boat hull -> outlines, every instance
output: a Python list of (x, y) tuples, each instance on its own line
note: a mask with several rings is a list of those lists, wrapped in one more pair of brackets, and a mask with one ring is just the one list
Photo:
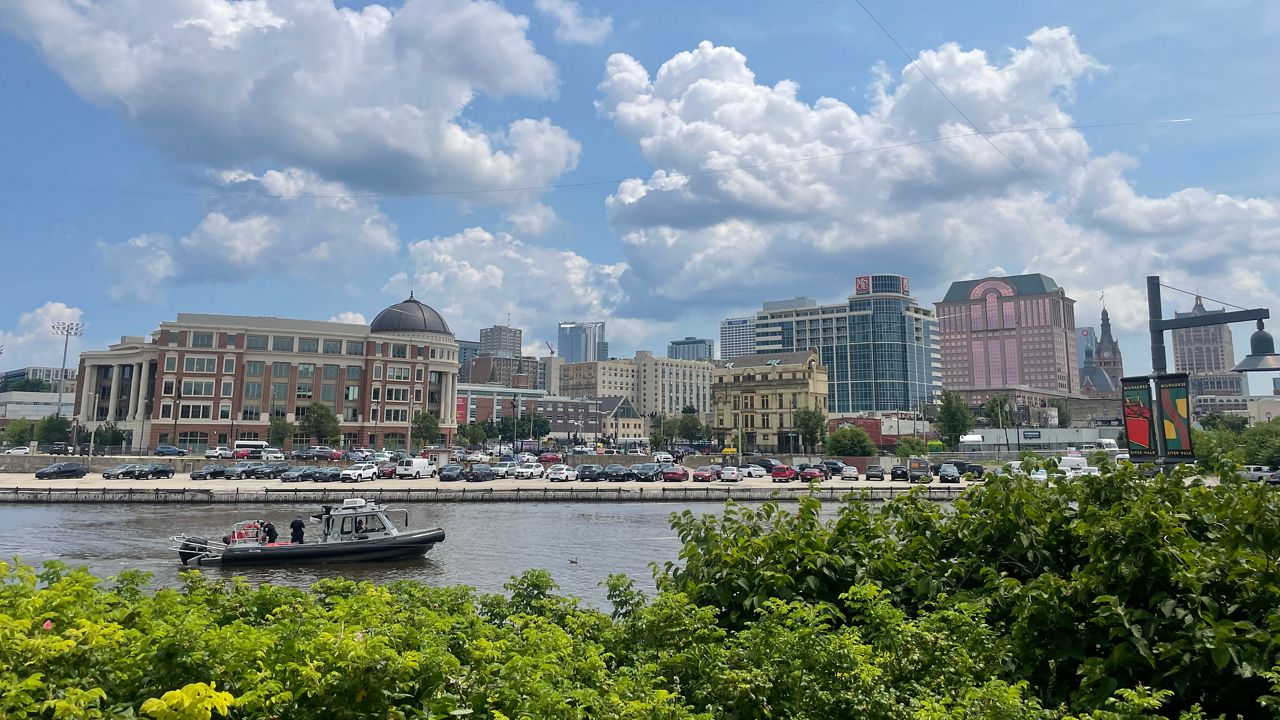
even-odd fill
[(198, 538), (188, 538), (179, 553), (184, 564), (238, 566), (368, 562), (390, 561), (422, 557), (437, 543), (445, 539), (444, 530), (438, 528), (405, 532), (395, 536), (342, 542), (259, 545), (236, 545), (222, 549), (209, 548), (209, 552), (201, 552)]

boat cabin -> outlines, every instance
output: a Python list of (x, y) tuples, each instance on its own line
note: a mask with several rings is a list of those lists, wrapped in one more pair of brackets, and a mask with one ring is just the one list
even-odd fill
[(320, 543), (343, 542), (383, 537), (392, 537), (400, 534), (394, 522), (388, 517), (388, 513), (403, 513), (405, 528), (408, 524), (408, 509), (389, 509), (373, 502), (358, 498), (345, 499), (341, 506), (322, 506), (322, 512), (311, 516), (312, 520), (321, 524)]

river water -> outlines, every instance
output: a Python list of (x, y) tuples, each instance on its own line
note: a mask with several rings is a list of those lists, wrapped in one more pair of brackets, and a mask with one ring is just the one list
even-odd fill
[[(483, 503), (407, 504), (411, 528), (444, 527), (448, 537), (421, 560), (365, 565), (318, 565), (269, 568), (204, 568), (215, 577), (243, 576), (251, 581), (304, 586), (320, 578), (337, 576), (380, 582), (409, 578), (432, 585), (468, 585), (485, 592), (499, 592), (510, 577), (532, 568), (549, 570), (563, 593), (581, 598), (595, 607), (607, 605), (602, 583), (610, 573), (627, 573), (647, 592), (654, 588), (649, 562), (675, 561), (681, 545), (669, 525), (670, 513), (689, 509), (696, 513), (721, 513), (723, 503), (519, 503)], [(182, 567), (167, 538), (180, 532), (219, 539), (237, 520), (270, 519), (286, 539), (291, 518), (319, 511), (314, 505), (231, 505), (51, 504), (47, 505), (0, 505), (0, 558), (18, 558), (31, 565), (53, 558), (75, 566), (84, 565), (101, 578), (109, 577), (127, 569), (148, 571), (157, 585), (175, 585)]]

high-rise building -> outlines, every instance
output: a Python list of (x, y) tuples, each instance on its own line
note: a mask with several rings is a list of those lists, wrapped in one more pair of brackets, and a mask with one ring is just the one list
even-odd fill
[(720, 358), (726, 360), (745, 355), (755, 354), (755, 317), (728, 318), (720, 322)]
[(499, 325), (488, 328), (480, 329), (479, 354), (488, 354), (502, 358), (516, 358), (521, 356), (522, 350), (522, 329)]
[(704, 361), (708, 361), (714, 358), (714, 342), (709, 339), (696, 338), (692, 336), (687, 336), (682, 340), (672, 340), (668, 346), (667, 357), (673, 359)]
[(558, 356), (550, 355), (539, 359), (538, 382), (536, 387), (546, 390), (549, 395), (560, 395), (560, 369), (564, 364), (564, 360)]
[(991, 391), (1021, 388), (1047, 392), (1053, 395), (1079, 395), (1074, 302), (1051, 278), (1039, 273), (1006, 277), (991, 277), (952, 283), (943, 300), (936, 304), (941, 337), (942, 381), (946, 389), (978, 392), (969, 394), (971, 402), (978, 402)]
[(588, 363), (565, 364), (561, 367), (560, 391), (564, 396), (597, 398), (614, 397), (627, 397), (641, 414), (647, 416), (655, 414), (666, 416), (679, 415), (685, 407), (692, 406), (702, 413), (710, 413), (710, 386), (714, 367), (711, 362), (673, 359), (655, 356), (652, 352), (638, 351), (634, 358), (605, 360)]
[(559, 322), (557, 344), (559, 356), (567, 363), (581, 363), (609, 359), (605, 322)]
[[(1245, 394), (1244, 377), (1232, 371), (1236, 363), (1231, 332), (1227, 324), (1172, 330), (1172, 344), (1176, 371), (1189, 373), (1190, 392), (1193, 398), (1200, 395), (1224, 395), (1239, 396)], [(1224, 309), (1208, 310), (1204, 307), (1202, 298), (1197, 295), (1191, 312), (1175, 312), (1175, 318), (1193, 317), (1225, 313)]]
[(1076, 332), (1076, 367), (1082, 370), (1085, 366), (1087, 357), (1093, 357), (1097, 339), (1097, 333), (1094, 327), (1077, 327)]
[(476, 385), (483, 384), (496, 385), (504, 387), (535, 388), (539, 372), (539, 365), (537, 360), (531, 357), (504, 357), (482, 353), (469, 363), (467, 375), (470, 379), (469, 383)]
[(581, 363), (565, 363), (560, 368), (560, 384), (561, 394), (568, 397), (588, 398), (625, 397), (634, 401), (637, 395), (638, 381), (638, 371), (633, 360), (619, 360), (615, 359)]
[(845, 302), (820, 306), (808, 297), (766, 303), (755, 319), (757, 353), (816, 351), (827, 372), (829, 397), (826, 408), (833, 414), (864, 412), (917, 411), (933, 404), (940, 391), (937, 351), (937, 324), (931, 310), (921, 307), (909, 293), (909, 278), (895, 274), (857, 276), (854, 291)]
[(479, 341), (459, 340), (457, 342), (459, 347), (458, 352), (460, 365), (459, 376), (459, 382), (465, 383), (470, 382), (469, 375), (469, 370), (470, 362), (478, 356), (480, 351), (480, 345)]

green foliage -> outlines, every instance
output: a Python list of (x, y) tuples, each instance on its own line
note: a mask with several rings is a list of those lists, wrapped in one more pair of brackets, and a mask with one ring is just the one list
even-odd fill
[(538, 413), (523, 414), (519, 417), (507, 416), (494, 424), (494, 432), (488, 436), (509, 441), (513, 439), (541, 439), (550, 433), (550, 422), (545, 417)]
[(1239, 436), (1239, 446), (1243, 453), (1245, 461), (1250, 464), (1275, 465), (1280, 465), (1280, 417), (1265, 423), (1258, 424), (1249, 428)]
[(43, 446), (57, 442), (68, 442), (70, 432), (70, 421), (66, 417), (58, 415), (50, 415), (36, 422), (33, 434), (36, 441)]
[(895, 454), (901, 458), (909, 458), (915, 456), (923, 456), (928, 454), (928, 447), (924, 440), (916, 437), (906, 437), (900, 439), (896, 447)]
[(1200, 418), (1199, 422), (1204, 429), (1209, 431), (1220, 430), (1225, 430), (1238, 435), (1247, 429), (1248, 421), (1246, 417), (1234, 414), (1226, 414), (1216, 411), (1207, 414)]
[(844, 457), (865, 457), (878, 455), (878, 451), (868, 434), (859, 427), (850, 426), (840, 428), (832, 432), (827, 439), (825, 447), (829, 455)]
[(99, 446), (106, 447), (114, 447), (123, 446), (127, 440), (125, 431), (117, 426), (113, 421), (108, 421), (99, 425), (93, 435), (94, 442)]
[(489, 435), (485, 426), (481, 423), (469, 423), (458, 429), (458, 436), (464, 443), (470, 447), (476, 447), (482, 445), (487, 439)]
[(825, 414), (819, 411), (810, 409), (800, 409), (793, 412), (793, 420), (795, 427), (799, 430), (802, 443), (808, 452), (812, 452), (816, 449), (817, 445), (823, 443), (826, 436), (827, 421)]
[(997, 394), (989, 397), (983, 406), (983, 414), (992, 425), (1012, 425), (1010, 402), (1006, 396), (1001, 394)]
[(5, 429), (4, 434), (4, 442), (9, 445), (28, 445), (34, 436), (35, 424), (27, 419), (20, 418), (11, 421)]
[(683, 439), (691, 442), (701, 440), (708, 436), (708, 433), (699, 419), (697, 413), (682, 413), (680, 417), (675, 420), (675, 437)]
[(1069, 406), (1066, 400), (1061, 398), (1054, 398), (1049, 401), (1049, 405), (1057, 409), (1057, 427), (1062, 428), (1066, 428), (1071, 425), (1072, 417)]
[(315, 440), (317, 444), (338, 442), (341, 437), (341, 431), (339, 422), (332, 408), (325, 404), (316, 402), (311, 404), (307, 413), (303, 416), (298, 424), (298, 430)]
[(20, 378), (18, 379), (0, 382), (0, 392), (38, 392), (45, 393), (57, 391), (57, 386), (43, 380), (30, 378)]
[(281, 448), (294, 436), (296, 427), (294, 423), (288, 421), (285, 417), (275, 416), (270, 418), (268, 432), (268, 441), (272, 447)]
[(420, 412), (415, 412), (412, 424), (412, 438), (416, 443), (427, 444), (436, 442), (440, 435), (439, 420), (434, 412)]
[(960, 438), (974, 427), (974, 416), (957, 392), (943, 390), (942, 399), (936, 422), (940, 436), (945, 446), (951, 449), (958, 449)]
[(145, 701), (141, 708), (142, 713), (158, 720), (209, 720), (215, 712), (224, 717), (235, 699), (230, 693), (216, 691), (215, 684), (193, 683), (180, 689), (167, 692), (160, 698), (152, 698)]

